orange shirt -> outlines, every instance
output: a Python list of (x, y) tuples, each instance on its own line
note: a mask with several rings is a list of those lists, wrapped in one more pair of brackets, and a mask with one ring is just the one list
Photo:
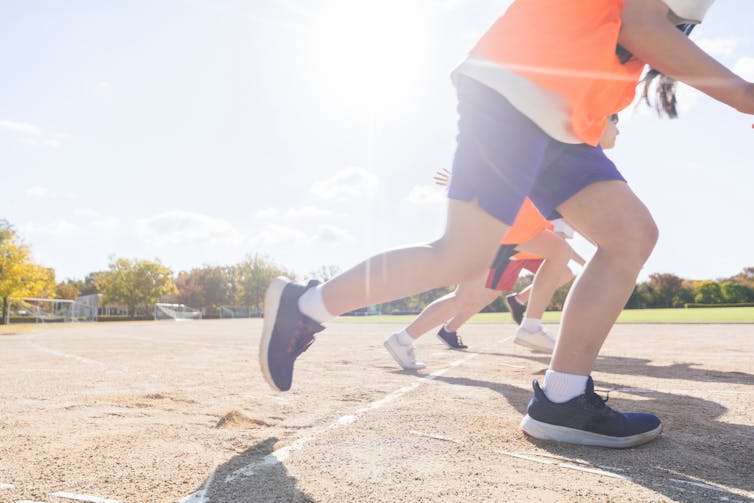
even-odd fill
[(615, 54), (620, 28), (623, 0), (516, 0), (481, 39), (471, 52), (484, 57), (501, 66), (565, 97), (571, 108), (570, 113), (571, 127), (578, 138), (591, 145), (597, 145), (609, 115), (620, 111), (632, 102), (644, 63), (634, 59), (622, 65)]
[[(553, 230), (552, 224), (545, 219), (529, 198), (526, 198), (521, 206), (512, 226), (508, 229), (501, 242), (502, 245), (515, 244), (520, 244), (528, 241), (544, 230)], [(523, 252), (519, 252), (511, 258), (517, 260), (526, 259), (536, 259), (541, 257)]]

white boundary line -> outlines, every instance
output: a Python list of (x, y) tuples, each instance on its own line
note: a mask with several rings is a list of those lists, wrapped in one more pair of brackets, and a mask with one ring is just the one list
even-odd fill
[[(469, 353), (466, 357), (453, 361), (445, 368), (421, 377), (416, 381), (400, 388), (377, 400), (356, 410), (353, 414), (342, 416), (327, 426), (312, 435), (300, 438), (288, 445), (270, 453), (260, 460), (255, 461), (235, 470), (225, 477), (224, 483), (228, 483), (240, 477), (248, 477), (254, 474), (257, 469), (267, 466), (273, 466), (281, 463), (289, 457), (291, 452), (298, 450), (321, 434), (333, 429), (352, 424), (359, 420), (362, 415), (382, 407), (425, 384), (445, 374), (453, 367), (457, 367), (478, 356), (480, 353)], [(205, 494), (210, 485), (205, 483), (202, 489), (180, 500), (183, 503), (208, 503)]]
[(91, 503), (120, 503), (116, 500), (101, 497), (83, 494), (77, 494), (65, 492), (58, 492), (49, 494), (51, 496), (66, 499)]
[(12, 489), (16, 487), (12, 484), (4, 483), (0, 483), (0, 489)]
[[(560, 467), (608, 477), (621, 479), (629, 481), (634, 481), (630, 477), (605, 470), (594, 468), (588, 468), (574, 464), (546, 460), (534, 457), (539, 454), (531, 455), (521, 454), (505, 451), (496, 451), (499, 453), (511, 457), (548, 465), (554, 465)], [(589, 466), (595, 466), (581, 461), (575, 461)]]
[(27, 338), (26, 342), (35, 349), (41, 352), (49, 354), (56, 356), (75, 360), (81, 363), (92, 364), (105, 368), (106, 364), (98, 361), (76, 355), (63, 352), (51, 349), (41, 345)]

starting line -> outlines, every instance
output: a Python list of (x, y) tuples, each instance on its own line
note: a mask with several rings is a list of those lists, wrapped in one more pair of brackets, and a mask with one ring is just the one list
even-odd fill
[[(260, 460), (248, 464), (232, 472), (224, 478), (224, 483), (228, 483), (240, 477), (248, 477), (252, 475), (260, 468), (280, 464), (288, 458), (291, 452), (298, 450), (308, 443), (316, 439), (318, 435), (343, 426), (347, 426), (356, 422), (366, 413), (378, 409), (429, 382), (445, 374), (452, 368), (457, 367), (478, 356), (480, 353), (471, 353), (464, 358), (452, 362), (445, 368), (421, 377), (416, 381), (392, 392), (384, 397), (356, 410), (353, 414), (342, 416), (315, 434), (300, 438), (290, 444), (267, 455)], [(214, 471), (200, 490), (180, 500), (181, 503), (209, 503), (207, 492), (215, 475)]]

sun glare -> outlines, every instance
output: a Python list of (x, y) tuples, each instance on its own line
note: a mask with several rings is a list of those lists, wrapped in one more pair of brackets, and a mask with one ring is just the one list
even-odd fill
[(411, 94), (427, 61), (430, 32), (426, 4), (418, 0), (393, 0), (373, 1), (333, 0), (328, 3), (326, 11), (316, 19), (315, 37), (312, 44), (313, 62), (320, 77), (320, 82), (327, 92), (335, 95), (338, 100), (351, 107), (376, 106), (383, 105)]

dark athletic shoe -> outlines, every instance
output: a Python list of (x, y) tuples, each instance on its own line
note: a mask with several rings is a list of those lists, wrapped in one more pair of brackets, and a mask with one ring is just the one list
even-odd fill
[(466, 349), (469, 347), (463, 343), (459, 335), (455, 332), (447, 332), (443, 326), (437, 334), (438, 338), (444, 342), (449, 348), (454, 349)]
[(260, 343), (259, 361), (263, 375), (268, 384), (277, 391), (288, 391), (291, 387), (293, 368), (296, 358), (314, 342), (314, 334), (323, 330), (324, 326), (300, 312), (298, 306), (298, 299), (307, 290), (317, 285), (319, 281), (313, 280), (306, 286), (296, 284), (283, 277), (277, 277), (268, 287), (265, 298), (263, 332)]
[(537, 381), (533, 381), (534, 395), (528, 406), (528, 413), (521, 422), (521, 428), (525, 434), (538, 439), (551, 440), (575, 444), (619, 448), (633, 447), (651, 441), (662, 433), (662, 424), (656, 416), (643, 413), (621, 413), (608, 407), (603, 399), (594, 392), (594, 386), (591, 376), (587, 382), (585, 394), (564, 403), (554, 403), (548, 400)]
[(504, 300), (515, 322), (519, 325), (521, 325), (524, 315), (526, 311), (526, 306), (520, 303), (516, 298), (516, 294), (515, 293), (507, 295)]

